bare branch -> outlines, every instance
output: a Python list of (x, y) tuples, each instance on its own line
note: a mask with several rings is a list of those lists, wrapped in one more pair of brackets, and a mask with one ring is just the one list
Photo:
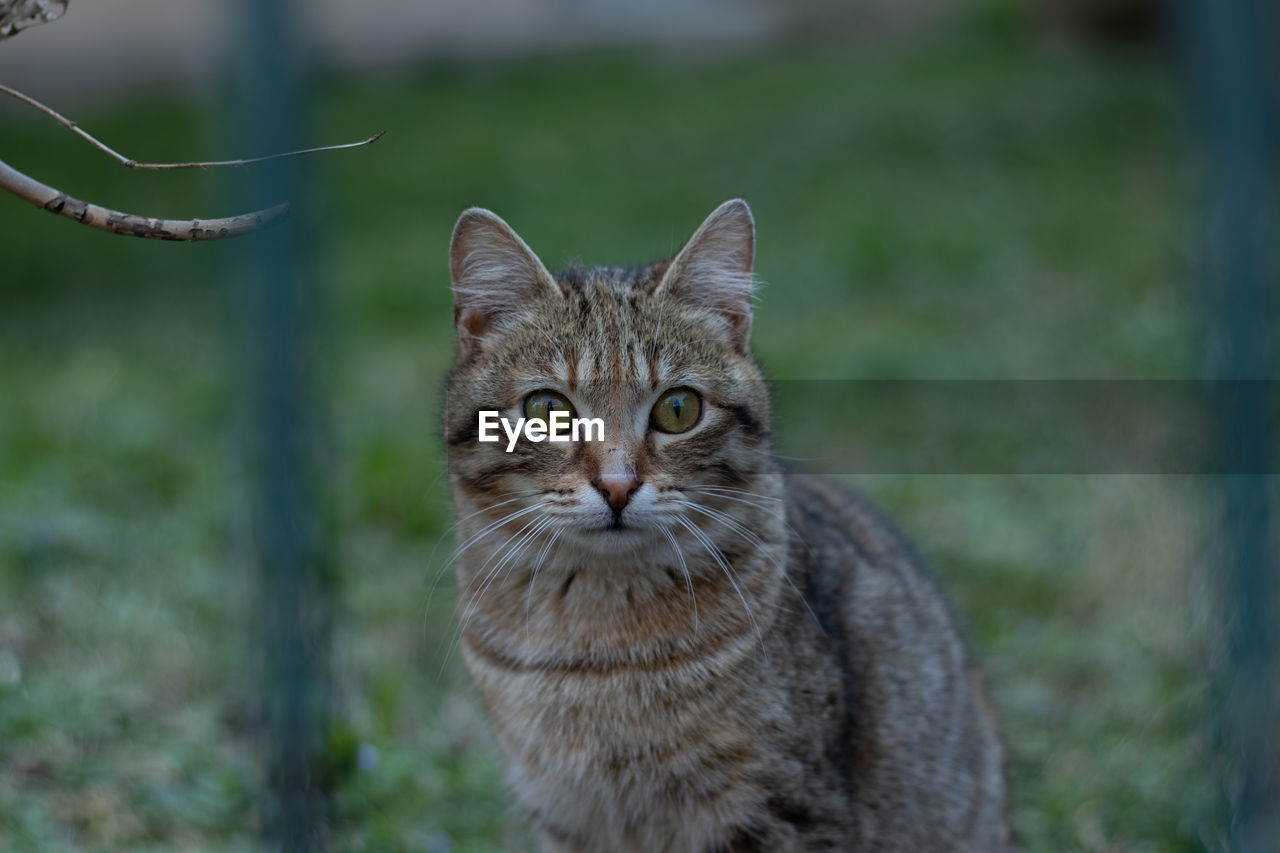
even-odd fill
[(235, 167), (277, 159), (328, 151), (360, 147), (374, 143), (385, 135), (385, 130), (358, 142), (316, 147), (295, 151), (251, 158), (219, 161), (164, 163), (142, 163), (122, 155), (84, 130), (74, 121), (67, 118), (50, 107), (19, 91), (0, 84), (0, 92), (16, 99), (44, 113), (120, 163), (128, 168), (155, 170), (220, 167)]
[(290, 205), (282, 204), (266, 209), (231, 217), (205, 220), (167, 220), (127, 214), (73, 198), (22, 173), (0, 160), (0, 187), (38, 207), (97, 229), (115, 233), (153, 239), (191, 242), (235, 237), (264, 228), (287, 214)]
[[(73, 198), (22, 173), (0, 161), (0, 187), (37, 206), (95, 228), (115, 233), (162, 240), (197, 241), (234, 237), (266, 227), (288, 213), (289, 205), (285, 203), (266, 209), (231, 217), (209, 220), (168, 220), (127, 214)], [(0, 94), (5, 94), (44, 113), (120, 163), (128, 168), (155, 170), (229, 166), (234, 167), (283, 158), (368, 145), (380, 140), (385, 130), (359, 142), (326, 146), (239, 160), (174, 163), (140, 163), (124, 156), (97, 139), (57, 111), (19, 91), (0, 84)]]

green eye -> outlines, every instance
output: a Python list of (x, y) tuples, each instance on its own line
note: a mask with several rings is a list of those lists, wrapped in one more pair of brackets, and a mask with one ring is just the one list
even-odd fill
[(651, 422), (656, 429), (668, 433), (682, 433), (690, 429), (698, 422), (702, 409), (702, 401), (696, 391), (686, 387), (670, 389), (660, 397), (651, 412)]
[(532, 393), (524, 400), (524, 416), (531, 420), (539, 420), (550, 424), (550, 413), (557, 410), (563, 410), (567, 412), (570, 419), (574, 416), (574, 409), (568, 399), (562, 394), (549, 390), (540, 390)]

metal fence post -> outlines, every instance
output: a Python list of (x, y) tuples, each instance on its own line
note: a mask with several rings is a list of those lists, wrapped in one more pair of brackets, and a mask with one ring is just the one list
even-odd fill
[[(293, 203), (291, 214), (280, 225), (246, 239), (239, 273), (248, 315), (245, 367), (251, 410), (249, 451), (253, 497), (253, 538), (258, 580), (256, 589), (262, 660), (262, 704), (268, 788), (262, 823), (272, 849), (294, 852), (325, 848), (328, 813), (325, 778), (320, 769), (328, 722), (328, 649), (331, 615), (326, 527), (317, 473), (319, 442), (325, 436), (315, 368), (317, 312), (323, 301), (307, 247), (305, 158), (285, 158), (262, 164), (247, 174), (255, 203), (265, 198)], [(306, 118), (296, 26), (303, 10), (286, 0), (243, 0), (237, 5), (241, 134), (245, 151), (276, 152), (298, 149)]]
[(1280, 47), (1275, 10), (1260, 0), (1187, 0), (1183, 22), (1195, 100), (1194, 117), (1203, 151), (1207, 257), (1203, 272), (1207, 310), (1208, 358), (1218, 439), (1215, 488), (1222, 512), (1220, 527), (1222, 566), (1210, 567), (1217, 572), (1223, 661), (1216, 679), (1216, 735), (1222, 787), (1218, 836), (1228, 849), (1250, 853), (1280, 850), (1280, 717), (1277, 675), (1280, 605), (1277, 596), (1277, 569), (1270, 453), (1276, 442), (1269, 321), (1276, 269), (1275, 247), (1280, 238), (1275, 221), (1277, 96), (1275, 56)]

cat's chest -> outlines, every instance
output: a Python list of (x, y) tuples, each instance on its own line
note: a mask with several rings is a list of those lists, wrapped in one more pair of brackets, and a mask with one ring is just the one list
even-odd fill
[[(490, 588), (462, 632), (464, 660), (485, 700), (492, 731), (503, 753), (514, 792), (525, 810), (546, 833), (580, 839), (570, 849), (675, 850), (692, 838), (690, 850), (708, 850), (721, 840), (725, 817), (759, 810), (765, 779), (779, 767), (776, 732), (795, 729), (785, 681), (770, 661), (780, 658), (781, 649), (765, 650), (764, 643), (777, 612), (773, 597), (747, 586), (748, 610), (721, 573), (671, 578), (663, 571), (633, 572), (622, 579), (550, 565), (531, 582), (515, 574), (509, 590)], [(679, 840), (669, 834), (677, 826), (695, 827)]]
[[(527, 814), (548, 835), (572, 840), (570, 849), (705, 851), (719, 842), (727, 826), (759, 809), (765, 795), (763, 781), (778, 763), (763, 732), (781, 724), (743, 711), (780, 706), (757, 695), (745, 702), (740, 687), (692, 686), (676, 675), (647, 672), (575, 677), (563, 673), (538, 675), (521, 684), (497, 688), (485, 678), (477, 678), (486, 697), (493, 731), (502, 749), (514, 792)], [(756, 693), (769, 688), (756, 684)]]
[(464, 658), (485, 701), (496, 735), (506, 751), (554, 758), (567, 772), (582, 772), (594, 764), (603, 770), (648, 763), (648, 773), (668, 764), (669, 754), (707, 738), (746, 742), (765, 721), (760, 713), (745, 714), (744, 708), (774, 707), (778, 686), (772, 683), (753, 636), (734, 631), (691, 640), (654, 637), (626, 649), (614, 643), (549, 649), (531, 644), (504, 644), (493, 637), (474, 630), (463, 634)]

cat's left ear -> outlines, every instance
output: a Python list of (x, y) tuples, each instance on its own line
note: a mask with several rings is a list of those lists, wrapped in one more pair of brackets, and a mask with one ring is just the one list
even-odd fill
[(669, 265), (655, 292), (659, 297), (674, 299), (712, 311), (725, 321), (728, 336), (735, 345), (745, 347), (750, 331), (752, 316), (752, 281), (755, 235), (753, 218), (746, 202), (739, 198), (724, 203), (711, 213)]
[(503, 327), (533, 301), (554, 296), (560, 292), (551, 274), (530, 248), (508, 224), (495, 214), (483, 208), (474, 207), (463, 211), (455, 227), (450, 246), (450, 262), (456, 326), (460, 351), (470, 353), (478, 350), (485, 336)]

